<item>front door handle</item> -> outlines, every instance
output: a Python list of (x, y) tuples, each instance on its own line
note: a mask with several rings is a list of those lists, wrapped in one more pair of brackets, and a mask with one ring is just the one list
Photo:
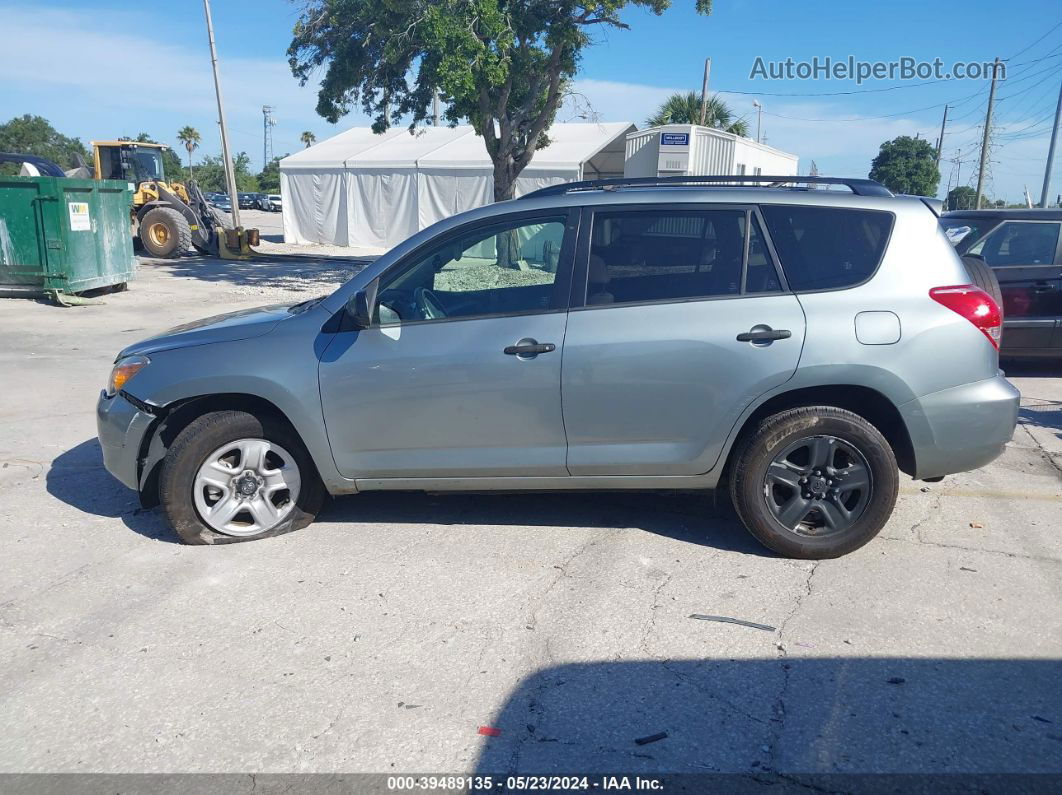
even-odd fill
[(540, 354), (552, 352), (556, 349), (556, 345), (552, 343), (539, 343), (535, 340), (530, 338), (526, 338), (521, 340), (515, 345), (508, 346), (502, 350), (506, 355), (515, 355), (521, 358), (532, 358)]
[(761, 342), (768, 342), (789, 338), (793, 335), (790, 330), (781, 329), (775, 330), (768, 327), (758, 328), (754, 327), (754, 329), (737, 335), (737, 341), (758, 343)]

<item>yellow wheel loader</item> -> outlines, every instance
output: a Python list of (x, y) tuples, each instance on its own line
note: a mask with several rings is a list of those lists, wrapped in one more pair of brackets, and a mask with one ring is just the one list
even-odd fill
[(229, 256), (250, 253), (248, 246), (258, 243), (258, 230), (231, 230), (227, 221), (211, 207), (193, 179), (187, 185), (167, 182), (161, 152), (169, 147), (165, 145), (124, 140), (92, 142), (94, 178), (123, 180), (130, 183), (134, 192), (131, 219), (142, 246), (150, 256), (160, 258), (176, 258), (193, 248), (201, 254)]

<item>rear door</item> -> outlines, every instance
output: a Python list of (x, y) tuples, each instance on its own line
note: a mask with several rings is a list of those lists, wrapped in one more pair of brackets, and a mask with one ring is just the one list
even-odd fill
[(1062, 341), (1052, 339), (1057, 336), (1056, 327), (1062, 317), (1062, 270), (1058, 263), (1058, 252), (1060, 223), (1056, 221), (1015, 221), (1005, 221), (969, 250), (969, 254), (982, 257), (993, 270), (1000, 284), (1004, 302), (1004, 329), (1002, 344), (1004, 353), (1031, 352), (1042, 351)]
[(562, 404), (568, 443), (567, 467), (572, 475), (695, 475), (714, 468), (726, 438), (743, 409), (759, 395), (789, 379), (797, 366), (804, 337), (805, 319), (797, 298), (787, 292), (766, 246), (757, 209), (743, 206), (656, 204), (646, 206), (600, 207), (584, 211), (563, 357)]

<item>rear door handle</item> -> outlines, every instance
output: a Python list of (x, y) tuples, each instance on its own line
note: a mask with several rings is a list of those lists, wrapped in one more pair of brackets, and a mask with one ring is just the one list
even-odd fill
[(780, 329), (776, 330), (767, 328), (752, 330), (737, 335), (737, 341), (746, 342), (767, 342), (789, 338), (793, 335), (790, 330)]
[(522, 339), (517, 344), (505, 347), (502, 351), (508, 355), (515, 355), (522, 358), (528, 358), (536, 356), (540, 354), (552, 352), (556, 349), (556, 345), (552, 343), (539, 343), (533, 339)]
[(1055, 290), (1055, 285), (1050, 282), (1044, 281), (1039, 281), (1033, 283), (1033, 292), (1042, 293), (1051, 292)]

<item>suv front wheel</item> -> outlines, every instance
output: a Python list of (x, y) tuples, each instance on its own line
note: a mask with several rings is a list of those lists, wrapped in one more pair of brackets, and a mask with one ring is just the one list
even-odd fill
[(866, 544), (879, 532), (893, 512), (898, 490), (898, 469), (892, 447), (875, 427), (857, 414), (834, 407), (816, 406), (788, 410), (764, 419), (754, 433), (747, 437), (736, 452), (730, 485), (732, 501), (740, 518), (754, 536), (772, 550), (792, 558), (819, 559), (839, 557)]
[(219, 411), (203, 415), (188, 425), (176, 438), (163, 461), (159, 484), (161, 503), (171, 525), (185, 544), (219, 544), (271, 537), (302, 528), (312, 522), (324, 499), (324, 488), (300, 439), (285, 424), (239, 411)]

